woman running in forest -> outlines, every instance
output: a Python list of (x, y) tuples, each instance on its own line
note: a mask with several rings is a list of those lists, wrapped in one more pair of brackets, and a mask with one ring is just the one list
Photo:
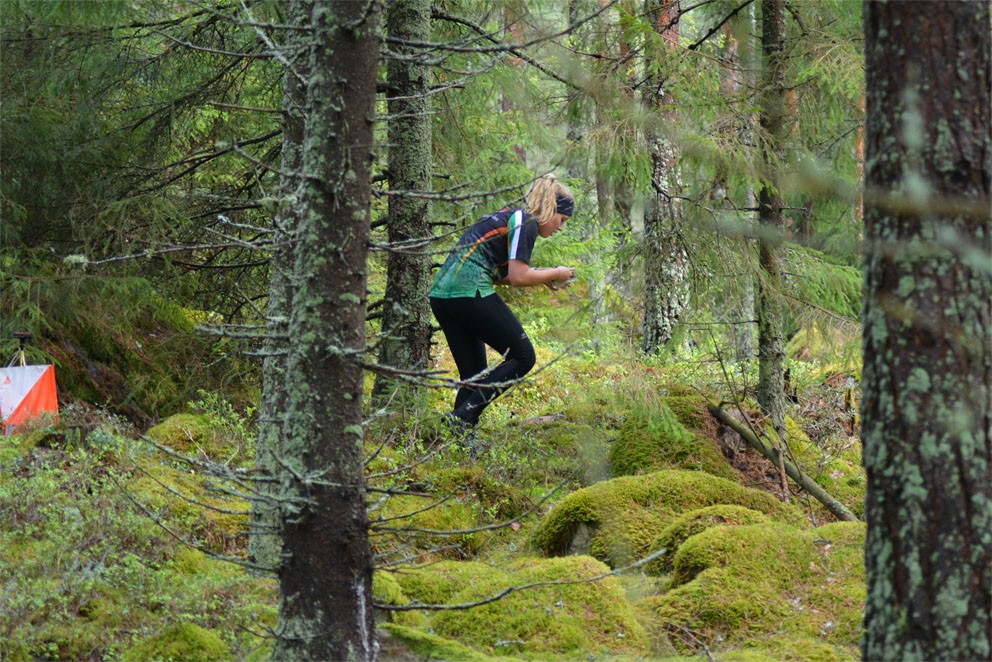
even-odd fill
[[(549, 173), (536, 180), (525, 198), (526, 208), (504, 209), (484, 217), (469, 228), (449, 254), (434, 280), (429, 295), (432, 310), (444, 334), (458, 370), (461, 383), (449, 420), (459, 433), (468, 434), (490, 402), (532, 369), (536, 361), (533, 345), (518, 320), (494, 289), (494, 283), (520, 287), (545, 285), (556, 287), (569, 283), (576, 275), (573, 267), (538, 269), (529, 267), (536, 237), (548, 238), (561, 229), (574, 210), (574, 194)], [(486, 344), (502, 355), (503, 361), (491, 369), (487, 367)]]

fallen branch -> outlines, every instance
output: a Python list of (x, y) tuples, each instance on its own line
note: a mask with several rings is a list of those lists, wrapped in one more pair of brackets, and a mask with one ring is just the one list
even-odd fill
[(761, 440), (750, 430), (718, 406), (708, 405), (709, 412), (719, 421), (734, 430), (750, 445), (770, 461), (779, 466), (784, 465), (785, 472), (798, 484), (812, 496), (822, 503), (835, 515), (843, 521), (861, 521), (840, 502), (829, 494), (823, 488), (775, 449)]

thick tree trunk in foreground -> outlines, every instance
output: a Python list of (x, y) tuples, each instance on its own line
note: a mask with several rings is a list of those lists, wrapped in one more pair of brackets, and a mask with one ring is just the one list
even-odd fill
[(273, 657), (278, 660), (371, 660), (375, 658), (371, 560), (365, 499), (362, 439), (362, 383), (365, 330), (366, 265), (369, 233), (370, 166), (378, 52), (378, 3), (315, 0), (300, 30), (287, 38), (309, 51), (301, 74), (306, 82), (305, 129), (301, 154), (302, 170), (295, 226), (294, 291), (288, 328), (290, 353), (286, 375), (287, 407), (282, 443), (280, 496), (283, 502), (283, 561), (279, 569), (280, 594), (279, 621)]
[(992, 575), (992, 450), (990, 439), (992, 383), (990, 241), (990, 179), (992, 172), (989, 6), (983, 2), (930, 3), (926, 11), (908, 11), (903, 3), (865, 2), (867, 96), (866, 177), (866, 246), (863, 327), (864, 354), (862, 432), (868, 484), (865, 558), (868, 588), (862, 656), (869, 660), (988, 660), (992, 655), (990, 607)]
[[(782, 201), (775, 182), (761, 182), (758, 199), (759, 207), (759, 261), (760, 271), (756, 294), (756, 311), (758, 322), (758, 342), (759, 374), (756, 394), (759, 404), (771, 420), (780, 437), (785, 439), (785, 423), (784, 369), (785, 351), (783, 306), (781, 298), (782, 284), (781, 261), (783, 220), (782, 215)], [(786, 130), (784, 58), (785, 16), (784, 0), (762, 0), (762, 41), (763, 59), (760, 122), (762, 133), (764, 160), (770, 178), (781, 168)]]
[[(390, 247), (382, 321), (382, 336), (378, 357), (381, 365), (411, 371), (424, 371), (429, 366), (432, 319), (426, 294), (429, 288), (431, 258), (427, 241), (431, 233), (430, 202), (426, 197), (389, 197), (387, 225)], [(392, 46), (405, 59), (393, 58), (388, 62), (389, 158), (389, 181), (391, 190), (428, 192), (431, 188), (432, 154), (430, 104), (429, 100), (430, 70), (428, 64), (415, 62), (416, 51), (400, 46)], [(425, 42), (430, 40), (430, 0), (394, 0), (386, 5), (387, 32), (390, 37)], [(396, 389), (397, 381), (381, 374), (376, 379), (373, 396), (381, 404)]]

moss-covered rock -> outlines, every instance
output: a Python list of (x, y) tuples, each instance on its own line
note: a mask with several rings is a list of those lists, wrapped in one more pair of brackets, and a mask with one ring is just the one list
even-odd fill
[(169, 627), (160, 632), (140, 640), (123, 655), (125, 662), (143, 662), (181, 660), (192, 662), (209, 662), (230, 657), (230, 650), (220, 637), (213, 632), (193, 623), (181, 623)]
[(765, 514), (777, 521), (802, 521), (803, 515), (797, 507), (780, 502), (770, 494), (741, 486), (729, 480), (696, 471), (665, 470), (646, 475), (615, 478), (574, 492), (553, 508), (541, 523), (534, 536), (535, 545), (546, 555), (555, 556), (571, 553), (587, 553), (615, 567), (625, 565), (652, 552), (651, 544), (668, 524), (681, 513), (717, 504), (739, 505)]
[(520, 658), (498, 657), (490, 656), (476, 651), (468, 646), (423, 630), (394, 623), (383, 623), (378, 638), (381, 647), (379, 653), (380, 659), (394, 661), (416, 661), (441, 660), (447, 662), (485, 662), (510, 661)]
[(604, 564), (584, 555), (553, 559), (522, 559), (507, 570), (491, 572), (488, 577), (469, 583), (446, 599), (450, 604), (467, 604), (487, 600), (512, 588), (504, 597), (469, 609), (440, 611), (430, 617), (431, 626), (438, 635), (460, 641), (488, 654), (508, 654), (530, 659), (552, 659), (557, 656), (580, 655), (640, 655), (646, 651), (646, 638), (616, 578), (608, 576), (609, 570)]
[(148, 430), (146, 435), (156, 443), (183, 454), (202, 459), (223, 459), (225, 449), (222, 444), (222, 437), (212, 425), (209, 416), (200, 414), (180, 413), (171, 416)]
[(769, 518), (761, 512), (741, 506), (722, 504), (686, 512), (678, 516), (658, 534), (649, 547), (656, 551), (666, 550), (663, 555), (643, 567), (645, 572), (656, 574), (670, 570), (672, 560), (682, 543), (689, 538), (709, 528), (720, 525), (748, 525), (768, 522)]
[(701, 435), (689, 432), (663, 401), (658, 401), (659, 408), (648, 415), (633, 415), (627, 418), (610, 448), (609, 459), (614, 476), (636, 475), (668, 468), (697, 470), (727, 478), (735, 478), (735, 472), (725, 459), (713, 441)]
[(687, 395), (671, 396), (665, 398), (665, 404), (682, 425), (690, 431), (698, 431), (704, 429), (713, 420), (709, 413), (706, 399), (698, 394)]
[(409, 568), (398, 570), (394, 575), (404, 593), (411, 601), (427, 605), (437, 605), (449, 603), (453, 596), (471, 585), (505, 585), (508, 580), (504, 571), (487, 564), (475, 562), (442, 561), (420, 568)]
[(744, 526), (715, 526), (689, 538), (678, 549), (663, 594), (639, 601), (635, 607), (653, 640), (679, 644), (686, 653), (706, 646), (712, 649), (741, 647), (745, 643), (772, 649), (788, 640), (819, 642), (818, 659), (847, 659), (856, 657), (865, 595), (863, 560), (864, 524), (839, 522), (807, 531), (778, 522)]

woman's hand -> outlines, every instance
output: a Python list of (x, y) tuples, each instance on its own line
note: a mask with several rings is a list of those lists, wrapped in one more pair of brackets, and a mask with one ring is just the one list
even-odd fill
[(571, 267), (560, 266), (554, 269), (555, 275), (554, 279), (546, 283), (546, 286), (554, 290), (561, 289), (571, 284), (575, 279), (575, 269)]

